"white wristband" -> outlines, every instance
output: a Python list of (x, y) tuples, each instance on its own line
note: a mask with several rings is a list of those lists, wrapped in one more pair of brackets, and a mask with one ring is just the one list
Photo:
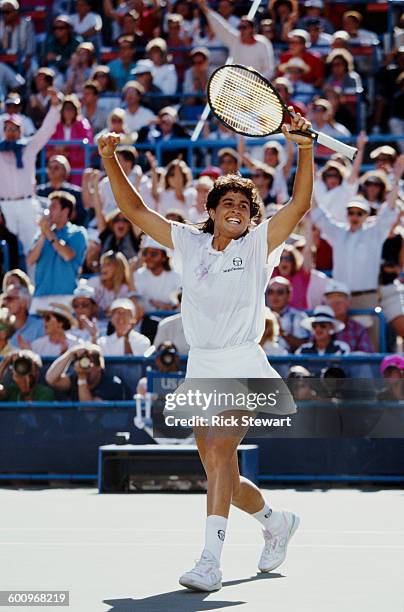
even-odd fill
[(86, 379), (78, 379), (77, 384), (79, 386), (87, 385), (88, 383)]

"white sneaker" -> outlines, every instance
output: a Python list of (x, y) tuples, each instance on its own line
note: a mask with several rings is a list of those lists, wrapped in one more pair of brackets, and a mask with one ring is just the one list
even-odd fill
[(263, 530), (265, 545), (257, 568), (262, 572), (269, 572), (275, 569), (282, 564), (286, 556), (288, 542), (299, 526), (300, 520), (297, 516), (289, 512), (282, 511), (282, 523), (281, 527), (271, 533), (267, 530)]
[(181, 585), (193, 590), (202, 591), (215, 591), (221, 589), (222, 585), (222, 573), (216, 559), (208, 551), (204, 551), (199, 561), (197, 561), (195, 567), (190, 571), (185, 573), (180, 577), (179, 582)]

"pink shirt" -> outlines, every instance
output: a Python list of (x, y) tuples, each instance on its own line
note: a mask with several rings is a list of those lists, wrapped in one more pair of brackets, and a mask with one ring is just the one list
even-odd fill
[(36, 183), (35, 172), (36, 157), (39, 152), (45, 145), (55, 130), (57, 124), (60, 119), (60, 111), (59, 107), (51, 106), (40, 128), (28, 142), (23, 153), (23, 168), (17, 168), (16, 158), (14, 152), (0, 152), (0, 198), (20, 199), (19, 198), (35, 194), (35, 187)]

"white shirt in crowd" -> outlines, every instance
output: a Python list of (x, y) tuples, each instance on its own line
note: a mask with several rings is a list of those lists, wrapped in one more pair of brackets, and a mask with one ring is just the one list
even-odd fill
[(181, 355), (189, 354), (189, 346), (186, 340), (183, 327), (181, 313), (164, 318), (159, 322), (156, 335), (154, 339), (153, 343), (156, 348), (164, 342), (168, 341), (173, 343)]
[(77, 34), (81, 35), (91, 29), (95, 29), (98, 33), (102, 28), (102, 20), (99, 14), (93, 12), (89, 12), (82, 21), (78, 14), (74, 14), (70, 15), (70, 18), (73, 29)]
[(181, 281), (180, 277), (174, 270), (164, 271), (160, 275), (155, 275), (147, 268), (144, 266), (135, 271), (134, 278), (135, 291), (145, 312), (155, 311), (156, 307), (151, 304), (151, 300), (154, 300), (169, 303), (173, 300), (173, 294), (179, 292), (181, 285)]
[(212, 234), (203, 233), (193, 226), (172, 222), (172, 238), (174, 246), (173, 258), (175, 270), (182, 275), (182, 314), (185, 336), (191, 348), (214, 349), (232, 347), (247, 343), (258, 343), (263, 335), (265, 323), (265, 309), (264, 294), (266, 286), (275, 266), (279, 263), (284, 244), (279, 245), (268, 257), (267, 237), (268, 221), (264, 221), (245, 236), (231, 242), (223, 251), (217, 251), (212, 246)]
[(109, 309), (113, 301), (118, 298), (127, 297), (129, 290), (127, 284), (122, 284), (118, 292), (117, 293), (104, 287), (101, 282), (100, 276), (93, 276), (88, 279), (88, 284), (95, 289), (95, 298), (96, 302), (101, 310), (105, 312)]
[[(31, 344), (32, 351), (42, 356), (58, 356), (61, 354), (62, 346), (59, 344), (54, 343), (50, 341), (48, 336), (46, 335), (33, 340)], [(66, 340), (68, 349), (75, 345), (77, 345), (78, 341), (77, 337), (69, 332), (65, 332)]]
[(325, 183), (321, 178), (315, 178), (313, 193), (318, 206), (326, 212), (337, 221), (345, 224), (347, 220), (346, 204), (356, 195), (358, 188), (358, 182), (349, 183), (347, 180), (343, 179), (342, 183), (333, 189), (327, 190)]
[(333, 267), (332, 276), (335, 280), (343, 282), (348, 286), (351, 291), (377, 290), (382, 247), (397, 216), (397, 210), (391, 209), (388, 205), (384, 205), (376, 217), (372, 217), (365, 222), (361, 229), (351, 232), (347, 224), (338, 223), (333, 218), (320, 208), (313, 209), (312, 220), (319, 227), (321, 234), (330, 244), (333, 248)]
[(174, 64), (169, 64), (167, 63), (160, 66), (154, 65), (152, 70), (153, 80), (154, 85), (155, 85), (161, 89), (162, 93), (170, 95), (175, 93), (177, 88), (177, 75), (176, 70)]
[[(125, 337), (118, 337), (116, 333), (106, 336), (101, 336), (98, 340), (98, 344), (102, 350), (103, 354), (106, 356), (123, 356), (125, 353)], [(133, 330), (129, 334), (128, 339), (134, 356), (143, 356), (145, 352), (151, 345), (150, 340), (145, 336)]]
[(142, 127), (147, 126), (156, 119), (155, 114), (149, 109), (143, 106), (139, 106), (139, 107), (135, 113), (131, 113), (127, 108), (125, 111), (125, 115), (124, 122), (129, 132), (139, 131)]
[(169, 212), (175, 210), (181, 212), (185, 218), (188, 218), (189, 211), (195, 200), (196, 196), (196, 190), (192, 187), (188, 187), (183, 190), (183, 195), (185, 199), (185, 203), (178, 199), (173, 189), (167, 189), (159, 191), (159, 201), (154, 206), (159, 213), (164, 216)]
[(272, 45), (268, 39), (261, 35), (255, 35), (255, 44), (243, 44), (240, 40), (240, 36), (239, 31), (235, 28), (219, 14), (209, 9), (207, 14), (209, 23), (215, 33), (229, 49), (229, 54), (233, 59), (233, 63), (238, 64), (245, 64), (248, 58), (248, 65), (255, 69), (267, 78), (272, 77), (275, 71), (275, 62), (273, 49)]
[[(100, 199), (103, 207), (103, 214), (106, 215), (117, 209), (117, 205), (111, 186), (109, 178), (106, 176), (100, 181), (99, 188)], [(150, 201), (149, 189), (147, 191), (147, 185), (148, 181), (147, 177), (143, 176), (140, 166), (136, 165), (128, 178), (133, 185), (139, 190), (142, 196), (147, 195)]]

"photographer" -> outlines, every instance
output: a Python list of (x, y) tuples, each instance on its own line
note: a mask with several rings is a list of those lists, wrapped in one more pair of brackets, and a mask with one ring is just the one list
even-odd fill
[[(170, 373), (185, 374), (181, 370), (180, 357), (179, 353), (175, 345), (171, 341), (166, 341), (159, 345), (156, 352), (154, 353), (155, 359), (155, 363), (154, 367), (147, 367), (148, 371), (152, 370), (163, 373)], [(137, 393), (144, 395), (147, 391), (147, 377), (142, 377), (139, 381), (137, 387)], [(149, 350), (144, 356), (148, 356)], [(153, 355), (150, 351), (150, 356)]]
[[(87, 343), (74, 346), (52, 363), (46, 374), (46, 382), (56, 390), (68, 394), (71, 401), (89, 402), (96, 401), (109, 401), (126, 399), (125, 387), (117, 376), (110, 376), (105, 370), (105, 362), (100, 348), (96, 344)], [(73, 362), (73, 371), (69, 374), (68, 369)]]
[(11, 369), (12, 375), (12, 382), (6, 385), (0, 384), (0, 401), (20, 402), (41, 401), (54, 401), (55, 398), (53, 390), (42, 384), (38, 383), (42, 361), (39, 355), (29, 350), (23, 350), (7, 355), (0, 364), (0, 380), (2, 381), (8, 369)]

